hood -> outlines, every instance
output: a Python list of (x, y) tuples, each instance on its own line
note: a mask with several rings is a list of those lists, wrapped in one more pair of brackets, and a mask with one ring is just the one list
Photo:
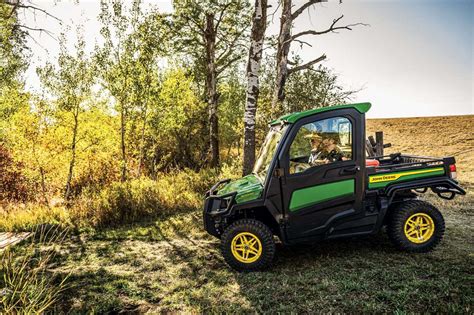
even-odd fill
[(236, 199), (236, 203), (240, 203), (244, 202), (251, 201), (260, 197), (263, 190), (263, 186), (259, 179), (255, 175), (251, 174), (239, 179), (230, 182), (218, 191), (218, 195), (222, 195), (227, 194), (233, 192), (237, 192)]

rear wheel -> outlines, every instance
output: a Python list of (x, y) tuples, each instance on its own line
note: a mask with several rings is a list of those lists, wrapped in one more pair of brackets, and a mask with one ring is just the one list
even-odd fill
[(427, 252), (433, 249), (441, 240), (444, 234), (445, 226), (444, 220), (439, 210), (432, 205), (426, 202), (417, 200), (412, 200), (403, 203), (392, 211), (387, 229), (388, 235), (391, 240), (397, 248), (411, 252)]
[(266, 225), (259, 221), (251, 219), (243, 219), (235, 222), (226, 229), (222, 235), (221, 240), (221, 251), (227, 263), (233, 268), (239, 271), (248, 271), (261, 270), (266, 268), (272, 263), (275, 252), (275, 245), (272, 232)]

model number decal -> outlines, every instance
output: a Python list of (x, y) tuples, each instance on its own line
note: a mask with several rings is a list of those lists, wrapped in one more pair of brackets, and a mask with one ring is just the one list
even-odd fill
[(399, 179), (399, 178), (404, 176), (421, 174), (434, 172), (441, 171), (444, 169), (442, 168), (432, 168), (434, 169), (429, 169), (416, 171), (412, 171), (394, 174), (388, 174), (375, 176), (371, 176), (369, 179), (369, 183), (376, 183), (389, 181), (393, 181)]

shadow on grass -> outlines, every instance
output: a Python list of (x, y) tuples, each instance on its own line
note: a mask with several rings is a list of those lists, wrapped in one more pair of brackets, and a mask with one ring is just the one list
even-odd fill
[[(461, 246), (448, 238), (434, 253), (412, 255), (396, 251), (383, 233), (374, 236), (323, 242), (310, 246), (277, 247), (276, 261), (269, 271), (254, 273), (239, 273), (232, 270), (226, 265), (219, 251), (219, 240), (209, 237), (202, 231), (200, 214), (192, 212), (184, 217), (176, 216), (164, 222), (147, 223), (128, 229), (108, 231), (90, 238), (90, 242), (75, 249), (85, 248), (80, 260), (70, 260), (76, 267), (79, 263), (92, 264), (92, 268), (76, 271), (70, 281), (78, 290), (71, 289), (68, 293), (66, 305), (75, 312), (91, 311), (98, 313), (123, 311), (128, 312), (256, 312), (358, 312), (472, 312), (472, 290), (467, 280), (472, 271), (472, 246)], [(464, 230), (458, 230), (463, 236), (469, 237)]]
[(236, 278), (243, 292), (256, 311), (285, 312), (372, 312), (464, 312), (472, 310), (472, 289), (466, 280), (472, 268), (467, 260), (468, 251), (459, 252), (456, 248), (448, 245), (442, 246), (435, 252), (424, 254), (409, 254), (396, 251), (383, 233), (375, 236), (322, 242), (316, 245), (287, 247), (278, 246), (277, 259), (272, 269), (266, 272), (243, 274), (237, 274)]
[(131, 305), (126, 305), (120, 297), (121, 294), (127, 292), (130, 277), (116, 275), (101, 268), (96, 271), (76, 271), (71, 274), (68, 282), (71, 284), (70, 288), (64, 293), (63, 298), (62, 311), (66, 313), (86, 313), (92, 310), (96, 313), (101, 314), (107, 313), (111, 314), (120, 312), (126, 309), (130, 309)]

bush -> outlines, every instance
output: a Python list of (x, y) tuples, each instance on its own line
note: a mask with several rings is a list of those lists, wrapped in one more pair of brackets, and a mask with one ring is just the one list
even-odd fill
[[(37, 225), (46, 223), (67, 226), (71, 225), (81, 228), (100, 228), (136, 222), (159, 217), (201, 209), (204, 198), (204, 193), (219, 179), (219, 172), (215, 170), (204, 170), (197, 172), (190, 170), (182, 170), (158, 174), (156, 181), (145, 177), (124, 182), (115, 182), (99, 191), (92, 190), (85, 190), (68, 208), (60, 204), (53, 207), (48, 207), (40, 204), (10, 205), (0, 211), (0, 231), (24, 231), (34, 229)], [(223, 171), (227, 176), (231, 171), (231, 167), (224, 167)]]
[(48, 207), (42, 204), (29, 203), (20, 206), (12, 204), (6, 205), (5, 208), (0, 207), (0, 231), (32, 231), (39, 225), (46, 223), (55, 225), (68, 226), (70, 225), (70, 215), (66, 208), (62, 206), (54, 207)]
[(0, 144), (0, 201), (4, 200), (25, 201), (28, 196), (28, 188), (26, 178), (22, 175), (21, 171), (22, 165), (14, 161), (10, 154), (5, 147)]
[(101, 227), (120, 224), (137, 222), (149, 218), (154, 218), (194, 210), (202, 206), (204, 192), (216, 178), (215, 172), (205, 171), (198, 173), (189, 170), (159, 174), (155, 181), (145, 177), (121, 183), (116, 182), (98, 193), (92, 193), (86, 192), (76, 201), (76, 205), (72, 207), (71, 212), (75, 225), (82, 227), (86, 226)]

